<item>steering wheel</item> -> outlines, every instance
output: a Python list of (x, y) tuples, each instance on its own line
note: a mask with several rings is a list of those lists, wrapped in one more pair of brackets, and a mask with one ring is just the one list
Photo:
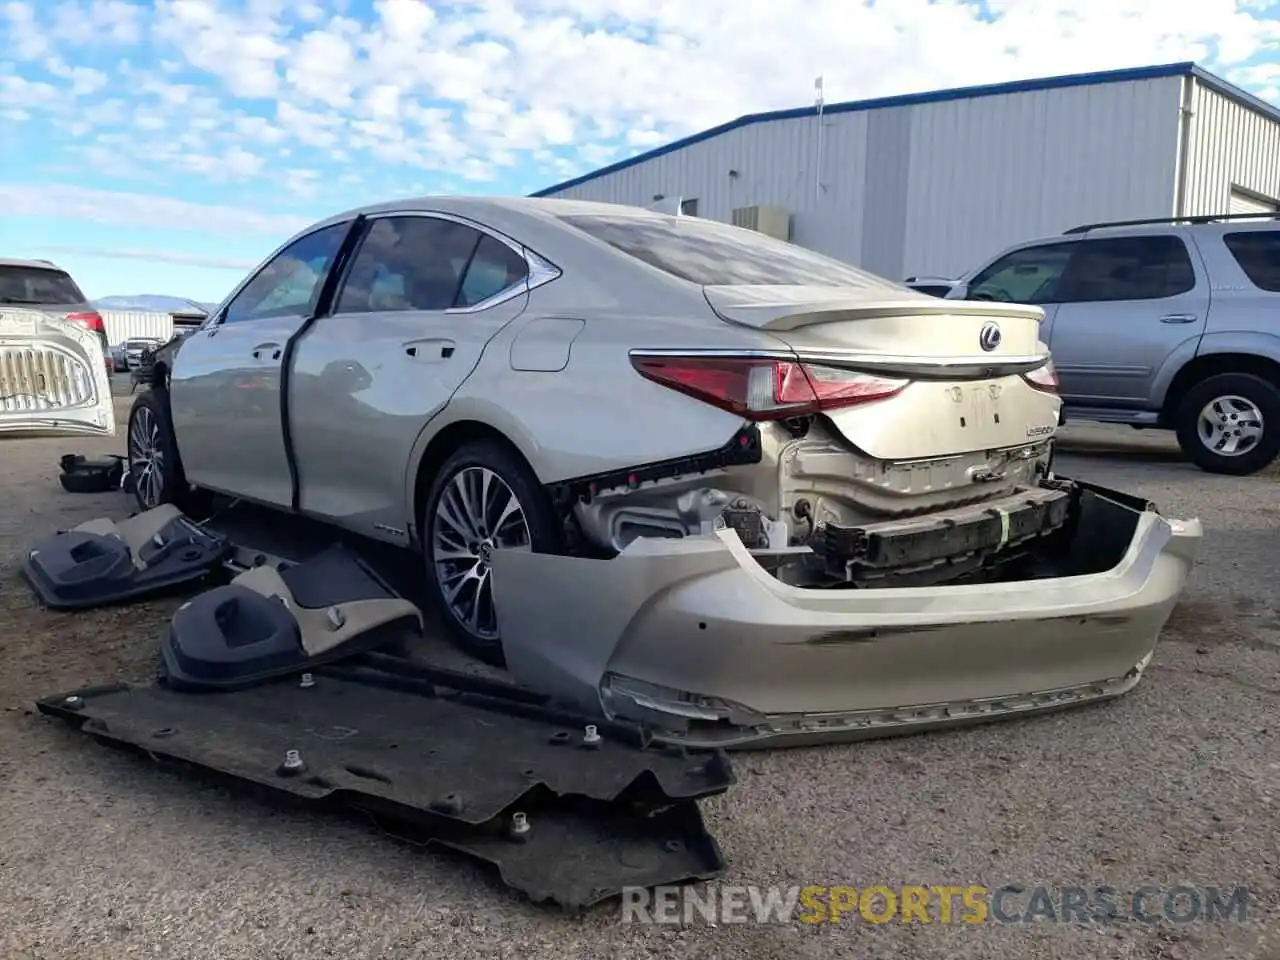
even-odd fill
[(996, 287), (990, 287), (980, 292), (975, 294), (970, 298), (976, 301), (1003, 302), (1012, 302), (1013, 298), (1011, 294), (1002, 288)]

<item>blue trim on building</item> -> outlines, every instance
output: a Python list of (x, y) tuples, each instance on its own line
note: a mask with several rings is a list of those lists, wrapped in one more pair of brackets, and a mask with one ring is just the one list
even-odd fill
[[(831, 104), (824, 105), (823, 114), (849, 113), (894, 107), (902, 107), (1000, 95), (1097, 85), (1192, 76), (1209, 88), (1252, 109), (1263, 113), (1280, 122), (1280, 107), (1266, 102), (1212, 74), (1192, 62), (1169, 64), (1053, 77)], [(773, 121), (815, 117), (818, 109), (814, 106), (781, 110), (747, 115), (569, 180), (542, 189), (529, 195), (533, 197), (546, 197), (749, 125)]]
[(1280, 107), (1262, 99), (1193, 64), (1190, 73), (1204, 86), (1248, 108), (1258, 112), (1280, 123)]

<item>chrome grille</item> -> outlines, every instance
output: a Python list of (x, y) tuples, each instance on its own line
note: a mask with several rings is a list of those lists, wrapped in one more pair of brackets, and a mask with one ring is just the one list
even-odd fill
[(27, 346), (1, 346), (0, 351), (0, 413), (12, 413), (50, 410), (89, 405), (95, 400), (92, 374), (74, 357), (55, 349)]

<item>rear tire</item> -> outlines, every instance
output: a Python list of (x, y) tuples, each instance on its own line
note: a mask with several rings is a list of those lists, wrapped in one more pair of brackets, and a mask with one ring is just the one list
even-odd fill
[(1280, 452), (1280, 390), (1268, 380), (1252, 374), (1227, 373), (1209, 377), (1190, 388), (1178, 409), (1175, 425), (1179, 445), (1187, 458), (1205, 471), (1222, 475), (1243, 476), (1258, 472), (1272, 463)]
[(130, 412), (126, 437), (128, 467), (135, 499), (140, 510), (147, 511), (163, 504), (172, 504), (195, 519), (206, 509), (210, 498), (202, 491), (192, 491), (186, 479), (178, 452), (170, 412), (167, 391), (161, 388), (151, 388), (137, 395)]
[(490, 665), (505, 665), (494, 605), (489, 560), (495, 549), (522, 549), (540, 553), (554, 552), (559, 542), (558, 525), (549, 497), (528, 465), (505, 445), (489, 439), (465, 443), (446, 460), (433, 480), (424, 511), (421, 531), (428, 592), (450, 632), (462, 648)]

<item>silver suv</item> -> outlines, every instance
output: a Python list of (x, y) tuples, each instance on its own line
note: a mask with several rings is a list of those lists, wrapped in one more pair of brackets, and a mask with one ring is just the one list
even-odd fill
[(947, 287), (934, 279), (910, 278), (947, 298), (1035, 304), (1045, 311), (1041, 339), (1049, 345), (1059, 375), (1065, 418), (1174, 430), (1186, 456), (1206, 471), (1236, 475), (1251, 474), (1269, 465), (1280, 452), (1280, 214), (1241, 214), (1222, 217), (1132, 221), (1076, 227), (1061, 235), (1018, 244)]

